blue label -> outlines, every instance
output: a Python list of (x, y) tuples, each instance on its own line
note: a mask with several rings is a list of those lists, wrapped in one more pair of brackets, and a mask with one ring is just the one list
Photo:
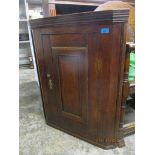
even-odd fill
[(101, 30), (101, 34), (105, 34), (109, 33), (109, 28), (102, 28)]

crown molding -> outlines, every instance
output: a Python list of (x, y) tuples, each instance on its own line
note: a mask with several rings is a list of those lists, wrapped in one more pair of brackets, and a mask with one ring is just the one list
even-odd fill
[(53, 17), (42, 18), (38, 19), (30, 20), (30, 25), (32, 29), (34, 28), (54, 26), (72, 25), (82, 24), (91, 23), (98, 22), (96, 23), (105, 22), (103, 23), (110, 22), (114, 23), (121, 22), (128, 22), (129, 10), (125, 9), (126, 10), (113, 10), (103, 11), (99, 11), (93, 12), (95, 11), (81, 13), (69, 14), (65, 15), (61, 15)]

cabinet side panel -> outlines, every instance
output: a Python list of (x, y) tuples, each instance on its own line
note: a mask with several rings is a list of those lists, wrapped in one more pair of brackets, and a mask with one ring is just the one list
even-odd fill
[[(120, 48), (121, 30), (121, 24), (114, 24), (109, 35), (110, 36), (102, 36), (100, 40), (103, 45), (101, 49), (101, 56), (103, 59), (103, 65), (102, 70), (101, 77), (103, 80), (101, 86), (101, 91), (99, 96), (100, 100), (100, 108), (102, 111), (100, 127), (101, 138), (105, 145), (109, 145), (117, 142), (117, 138), (115, 136), (116, 113), (117, 111), (117, 97), (119, 84), (120, 64), (120, 60), (121, 54), (122, 52)], [(103, 97), (100, 96), (104, 95), (103, 96)]]
[(98, 43), (99, 39), (97, 35), (90, 33), (92, 34), (88, 34), (87, 38), (88, 42), (88, 77), (88, 125), (89, 127), (88, 132), (90, 136), (90, 138), (94, 141), (98, 142), (98, 134), (99, 114), (100, 116), (99, 112), (98, 103), (99, 105), (98, 97), (98, 93), (99, 89), (98, 88), (99, 84), (98, 77), (99, 75), (96, 63), (96, 59), (98, 58), (98, 49), (99, 45)]
[[(120, 66), (120, 58), (122, 51), (120, 50), (120, 46), (121, 24), (114, 24), (113, 26), (107, 25), (106, 27), (109, 28), (109, 33), (101, 34), (100, 31), (102, 29), (98, 29), (98, 33), (89, 34), (88, 37), (88, 41), (89, 63), (89, 80), (88, 84), (89, 88), (89, 115), (88, 119), (89, 127), (90, 127), (89, 131), (91, 134), (94, 133), (94, 137), (96, 137), (98, 142), (105, 145), (105, 146), (109, 146), (115, 144), (117, 140), (115, 137), (116, 110), (117, 102), (118, 79)], [(103, 29), (105, 26), (103, 24)]]

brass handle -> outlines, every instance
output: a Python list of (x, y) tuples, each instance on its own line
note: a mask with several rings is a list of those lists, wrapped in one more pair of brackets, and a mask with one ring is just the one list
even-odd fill
[(47, 78), (50, 78), (51, 76), (48, 72), (47, 74)]
[(51, 75), (49, 74), (47, 74), (48, 82), (49, 89), (52, 89), (53, 87), (53, 83), (51, 77)]
[(54, 88), (53, 87), (52, 80), (50, 79), (48, 80), (49, 88), (50, 89)]

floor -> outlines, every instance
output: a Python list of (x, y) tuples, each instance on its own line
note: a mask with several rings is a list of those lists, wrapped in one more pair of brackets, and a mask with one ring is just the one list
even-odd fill
[(20, 76), (19, 80), (20, 86), (19, 85), (20, 92), (19, 97), (20, 105), (19, 103), (20, 126), (20, 143), (19, 145), (20, 155), (134, 155), (135, 149), (135, 136), (133, 135), (129, 136), (125, 138), (126, 147), (113, 149), (111, 150), (104, 150), (88, 143), (84, 141), (69, 135), (45, 124), (42, 106), (41, 98), (39, 88), (37, 83), (34, 77), (34, 70), (32, 69), (20, 69)]

